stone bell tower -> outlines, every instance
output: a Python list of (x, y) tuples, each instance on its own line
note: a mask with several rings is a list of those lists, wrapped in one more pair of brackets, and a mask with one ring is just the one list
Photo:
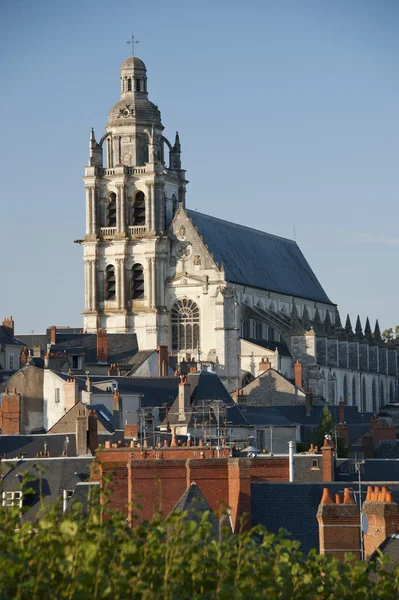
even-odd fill
[(165, 282), (169, 260), (169, 240), (166, 231), (180, 202), (185, 205), (186, 172), (181, 169), (180, 144), (178, 133), (173, 145), (164, 137), (160, 111), (148, 98), (146, 66), (139, 58), (131, 56), (121, 66), (121, 99), (110, 109), (106, 132), (98, 142), (91, 130), (89, 165), (85, 168), (86, 214), (86, 231), (84, 239), (80, 241), (84, 248), (85, 292), (84, 329), (91, 333), (103, 328), (110, 332), (136, 333), (140, 349), (150, 349), (168, 341), (168, 317), (165, 306)]

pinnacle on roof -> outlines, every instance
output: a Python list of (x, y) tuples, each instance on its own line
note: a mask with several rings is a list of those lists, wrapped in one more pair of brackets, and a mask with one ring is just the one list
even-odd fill
[(331, 322), (331, 320), (329, 310), (327, 310), (326, 313), (324, 324), (325, 331), (328, 333), (331, 333), (334, 328)]
[(340, 315), (338, 309), (339, 308), (336, 308), (335, 315), (335, 327), (341, 329), (343, 329), (341, 320)]
[(179, 133), (177, 132), (176, 132), (175, 141), (173, 149), (176, 151), (180, 151), (181, 149), (180, 141), (179, 137)]
[(313, 327), (315, 331), (316, 332), (320, 332), (322, 329), (322, 324), (320, 314), (317, 306), (316, 305), (315, 312), (313, 322)]
[(379, 324), (378, 320), (377, 318), (375, 325), (374, 334), (374, 338), (378, 343), (382, 342), (382, 339)]
[(372, 339), (372, 332), (370, 324), (369, 318), (367, 317), (364, 331), (365, 337), (370, 340)]
[(348, 313), (347, 316), (345, 326), (345, 332), (348, 334), (352, 334), (353, 332), (350, 317)]
[(355, 332), (356, 334), (359, 338), (363, 338), (363, 333), (360, 318), (359, 314), (357, 317), (355, 328)]
[(302, 320), (303, 326), (305, 330), (309, 330), (311, 329), (311, 325), (308, 311), (306, 306), (305, 304), (302, 316)]

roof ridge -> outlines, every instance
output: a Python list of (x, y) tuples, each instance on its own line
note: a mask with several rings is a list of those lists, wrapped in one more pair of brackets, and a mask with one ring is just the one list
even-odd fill
[(228, 225), (246, 229), (252, 231), (278, 239), (293, 243), (293, 244), (297, 245), (297, 242), (288, 238), (267, 232), (249, 226), (236, 223), (210, 215), (194, 210), (190, 209), (186, 209), (188, 216), (194, 213), (223, 223), (227, 223)]

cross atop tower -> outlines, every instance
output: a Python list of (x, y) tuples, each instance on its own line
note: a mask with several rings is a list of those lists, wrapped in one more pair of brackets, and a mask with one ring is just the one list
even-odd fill
[(139, 43), (139, 41), (135, 39), (135, 37), (133, 33), (132, 32), (131, 39), (126, 43), (131, 44), (132, 48), (132, 56), (134, 56), (134, 52), (135, 44)]

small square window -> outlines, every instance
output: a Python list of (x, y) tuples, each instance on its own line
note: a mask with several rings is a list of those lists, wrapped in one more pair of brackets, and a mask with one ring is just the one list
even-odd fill
[(319, 467), (319, 459), (312, 459), (312, 468), (314, 469), (318, 469)]
[(22, 492), (20, 491), (7, 491), (2, 493), (2, 505), (6, 507), (11, 507), (15, 506), (21, 508), (22, 506)]

